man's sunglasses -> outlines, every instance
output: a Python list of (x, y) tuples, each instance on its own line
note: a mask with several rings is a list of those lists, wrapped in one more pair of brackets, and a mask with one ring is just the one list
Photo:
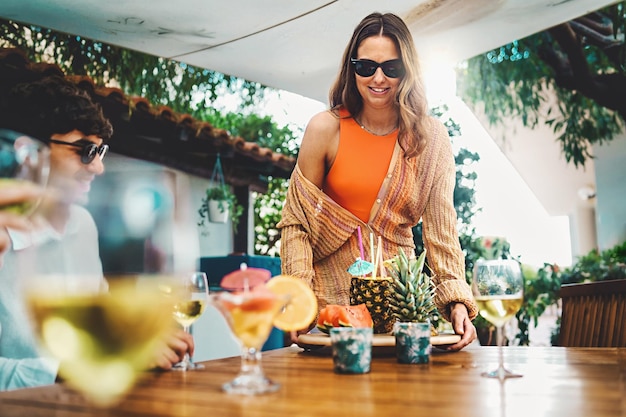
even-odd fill
[(67, 142), (51, 139), (49, 139), (50, 144), (51, 143), (76, 147), (81, 149), (78, 153), (81, 157), (81, 162), (86, 165), (90, 164), (94, 160), (97, 155), (102, 162), (109, 148), (108, 144), (103, 144), (99, 146), (85, 139), (81, 141), (73, 142)]
[(351, 58), (351, 63), (354, 65), (356, 74), (363, 77), (368, 77), (373, 76), (378, 68), (382, 68), (384, 75), (390, 78), (398, 78), (404, 76), (405, 70), (402, 60), (398, 59), (391, 60), (380, 63), (366, 59), (357, 59)]

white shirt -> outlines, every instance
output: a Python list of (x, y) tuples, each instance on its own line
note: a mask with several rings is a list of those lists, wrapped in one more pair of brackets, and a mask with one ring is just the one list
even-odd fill
[(12, 249), (5, 254), (3, 265), (0, 269), (0, 391), (10, 389), (54, 383), (58, 366), (55, 362), (40, 357), (35, 339), (30, 326), (21, 287), (32, 277), (49, 275), (62, 276), (69, 285), (80, 281), (81, 286), (87, 285), (95, 289), (106, 288), (99, 256), (98, 235), (94, 220), (85, 208), (75, 205), (70, 208), (70, 214), (65, 233), (60, 234), (50, 227), (35, 232), (25, 233), (9, 231), (12, 241)]

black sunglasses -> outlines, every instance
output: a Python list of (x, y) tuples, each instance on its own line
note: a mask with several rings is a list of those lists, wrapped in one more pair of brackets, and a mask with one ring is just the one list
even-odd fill
[(363, 77), (368, 77), (373, 76), (378, 68), (382, 68), (384, 75), (390, 78), (398, 78), (404, 76), (405, 70), (402, 60), (398, 59), (391, 60), (379, 63), (372, 60), (351, 58), (351, 63), (354, 65), (356, 74)]
[(102, 162), (109, 148), (108, 144), (103, 144), (99, 146), (93, 143), (86, 139), (82, 139), (76, 142), (67, 142), (51, 139), (49, 139), (50, 144), (51, 143), (70, 146), (76, 147), (81, 149), (78, 153), (81, 157), (81, 162), (86, 165), (90, 164), (94, 160), (97, 154)]

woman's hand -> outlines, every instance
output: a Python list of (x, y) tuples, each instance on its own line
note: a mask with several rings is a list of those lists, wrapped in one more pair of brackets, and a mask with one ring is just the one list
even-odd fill
[(461, 340), (455, 344), (445, 347), (445, 350), (452, 351), (458, 351), (470, 344), (476, 339), (477, 335), (476, 330), (468, 315), (467, 307), (461, 303), (454, 303), (450, 310), (451, 323), (455, 334), (461, 335)]
[(169, 337), (157, 351), (150, 367), (162, 370), (169, 370), (176, 364), (182, 361), (186, 353), (193, 357), (194, 347), (195, 349), (193, 337), (189, 334), (177, 328), (176, 331), (171, 335)]

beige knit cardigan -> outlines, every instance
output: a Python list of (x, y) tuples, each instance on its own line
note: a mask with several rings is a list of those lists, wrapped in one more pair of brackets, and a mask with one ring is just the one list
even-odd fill
[(471, 320), (477, 315), (477, 309), (471, 291), (465, 279), (464, 255), (461, 250), (457, 230), (457, 220), (453, 200), (455, 181), (455, 164), (450, 141), (446, 128), (433, 117), (431, 125), (432, 131), (420, 156), (410, 159), (404, 158), (402, 149), (396, 144), (387, 174), (379, 191), (367, 224), (339, 205), (307, 179), (296, 165), (291, 177), (287, 197), (278, 226), (281, 230), (281, 253), (282, 273), (301, 277), (312, 287), (318, 299), (320, 309), (329, 304), (348, 305), (351, 276), (346, 270), (360, 254), (357, 227), (361, 225), (364, 246), (369, 247), (370, 231), (376, 238), (381, 235), (384, 259), (393, 257), (401, 247), (407, 254), (415, 252), (411, 228), (423, 219), (423, 237), (429, 265), (433, 272), (436, 286), (435, 303), (442, 316), (449, 321), (449, 304), (457, 301), (466, 305)]

